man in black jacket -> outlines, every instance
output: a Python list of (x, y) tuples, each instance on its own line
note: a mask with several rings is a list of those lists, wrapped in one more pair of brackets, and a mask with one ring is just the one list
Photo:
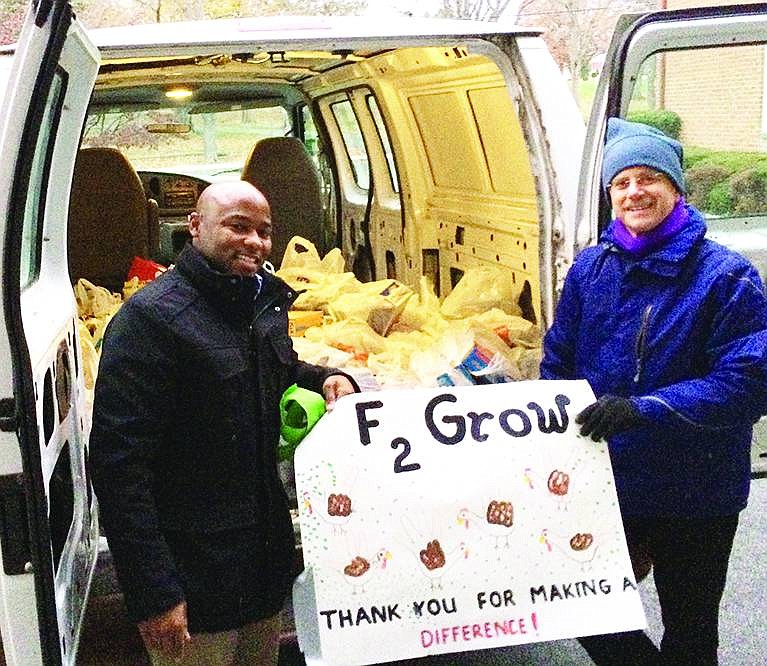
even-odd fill
[(329, 408), (338, 397), (354, 392), (358, 386), (345, 374), (299, 361), (289, 338), (287, 312), (297, 294), (282, 281), (262, 269), (271, 249), (271, 218), (268, 202), (256, 188), (243, 181), (209, 185), (189, 219), (192, 242), (180, 253), (176, 265), (128, 300), (112, 320), (105, 335), (96, 388), (90, 448), (94, 483), (108, 540), (130, 617), (136, 622), (154, 664), (276, 664), (279, 639), (279, 614), (291, 581), (294, 541), (287, 499), (278, 475), (276, 455), (280, 428), (278, 403), (283, 392), (293, 383), (323, 393)]

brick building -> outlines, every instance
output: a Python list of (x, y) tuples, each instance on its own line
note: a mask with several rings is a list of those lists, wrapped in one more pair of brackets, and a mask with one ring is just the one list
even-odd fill
[[(691, 50), (668, 53), (659, 60), (656, 78), (656, 96), (659, 107), (678, 113), (682, 120), (682, 139), (685, 144), (719, 150), (762, 151), (766, 148), (764, 136), (767, 129), (767, 118), (765, 112), (765, 46), (760, 45)], [(736, 3), (726, 0), (666, 0), (667, 9), (678, 9)], [(740, 0), (739, 4), (752, 4), (747, 0)]]

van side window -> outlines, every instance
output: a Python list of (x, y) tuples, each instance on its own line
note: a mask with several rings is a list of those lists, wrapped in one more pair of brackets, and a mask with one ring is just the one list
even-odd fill
[(357, 186), (366, 191), (369, 187), (369, 160), (362, 133), (350, 100), (344, 100), (331, 104), (331, 109), (343, 139), (347, 155)]
[(685, 147), (684, 163), (688, 200), (711, 217), (739, 217), (767, 212), (767, 199), (764, 195), (767, 184), (767, 110), (762, 103), (765, 97), (765, 46), (758, 45), (709, 48), (662, 52), (645, 60), (630, 100), (628, 118), (652, 124), (681, 141)]
[(34, 282), (39, 275), (40, 269), (43, 230), (45, 199), (53, 145), (65, 89), (64, 75), (58, 70), (54, 76), (46, 103), (40, 130), (35, 148), (29, 183), (27, 189), (28, 195), (25, 202), (20, 263), (20, 284), (22, 289)]
[(336, 213), (337, 209), (333, 170), (330, 161), (330, 157), (325, 145), (321, 139), (313, 116), (308, 105), (303, 105), (300, 111), (302, 135), (307, 151), (316, 167), (320, 178), (320, 183), (323, 213), (323, 231), (325, 248), (332, 247), (336, 242)]
[(684, 172), (687, 190), (686, 199), (706, 215), (709, 237), (745, 255), (755, 263), (764, 277), (767, 273), (767, 170), (767, 53), (764, 44), (755, 44), (658, 52), (644, 61), (632, 91), (628, 109), (628, 118), (653, 125), (680, 140), (684, 147)]
[(301, 110), (302, 135), (307, 151), (319, 169), (319, 160), (320, 148), (317, 128), (312, 115), (308, 106), (304, 105)]
[(368, 95), (366, 100), (385, 154), (387, 164), (393, 190), (398, 193), (400, 189), (398, 176), (393, 151), (390, 140), (389, 134), (376, 99), (372, 95)]

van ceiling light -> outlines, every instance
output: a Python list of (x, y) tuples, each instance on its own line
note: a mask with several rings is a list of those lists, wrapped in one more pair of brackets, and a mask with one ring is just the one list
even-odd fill
[(175, 87), (168, 89), (165, 93), (166, 97), (176, 100), (181, 100), (191, 98), (194, 92), (190, 89), (185, 87)]

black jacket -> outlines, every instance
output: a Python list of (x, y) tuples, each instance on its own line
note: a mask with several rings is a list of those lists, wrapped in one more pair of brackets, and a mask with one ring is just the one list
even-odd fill
[[(263, 273), (260, 293), (256, 279), (219, 274), (192, 246), (185, 247), (175, 267), (145, 287), (125, 303), (107, 327), (97, 379), (90, 447), (93, 479), (103, 522), (129, 613), (136, 622), (158, 614), (187, 598), (191, 629), (213, 631), (274, 614), (280, 608), (290, 581), (294, 542), (286, 495), (278, 476), (276, 454), (279, 436), (279, 399), (292, 383), (320, 392), (323, 380), (339, 371), (299, 362), (287, 332), (287, 311), (297, 294), (279, 278)], [(219, 599), (218, 606), (239, 605), (231, 617), (217, 620), (207, 598), (229, 588), (237, 599)], [(262, 586), (251, 590), (254, 599), (243, 598), (244, 578), (259, 577)], [(207, 558), (210, 553), (208, 574), (189, 572)], [(246, 557), (245, 569), (236, 570), (239, 557)]]

